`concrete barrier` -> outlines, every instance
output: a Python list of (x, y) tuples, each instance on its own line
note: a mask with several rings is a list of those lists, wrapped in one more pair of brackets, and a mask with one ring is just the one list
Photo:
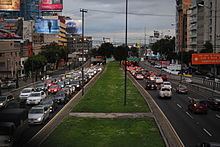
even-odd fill
[(150, 109), (154, 116), (154, 118), (158, 126), (162, 136), (164, 140), (167, 147), (184, 147), (184, 145), (176, 132), (169, 121), (160, 108), (156, 103), (148, 92), (140, 85), (130, 73), (128, 73), (128, 76), (144, 98), (146, 102), (147, 102)]
[[(69, 115), (69, 113), (72, 109), (80, 100), (82, 96), (82, 90), (81, 90), (63, 107), (44, 127), (34, 136), (33, 136), (31, 140), (25, 145), (23, 145), (28, 147), (31, 146), (31, 147), (40, 146), (46, 139), (55, 129), (63, 120), (65, 117)], [(86, 93), (95, 83), (100, 77), (102, 74), (102, 73), (106, 71), (106, 69), (104, 68), (105, 69), (100, 72), (84, 86), (84, 92)]]

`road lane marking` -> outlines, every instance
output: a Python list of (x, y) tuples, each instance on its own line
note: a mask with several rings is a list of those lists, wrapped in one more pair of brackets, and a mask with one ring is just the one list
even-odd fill
[(204, 128), (202, 129), (210, 136), (212, 136), (212, 134)]
[(183, 107), (179, 104), (176, 105), (180, 108), (181, 108)]
[(185, 113), (192, 119), (194, 119), (192, 115), (191, 115), (187, 112)]
[(216, 116), (219, 120), (220, 119), (220, 115), (216, 114)]

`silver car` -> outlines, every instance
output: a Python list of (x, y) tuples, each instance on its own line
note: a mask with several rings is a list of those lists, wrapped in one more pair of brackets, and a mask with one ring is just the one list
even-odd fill
[(28, 114), (28, 123), (31, 124), (42, 124), (49, 118), (50, 110), (48, 107), (41, 105), (37, 105), (39, 106), (35, 106), (31, 108)]

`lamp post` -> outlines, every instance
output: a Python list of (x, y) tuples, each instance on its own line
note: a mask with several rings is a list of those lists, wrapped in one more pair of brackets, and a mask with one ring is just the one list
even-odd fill
[[(216, 53), (216, 46), (217, 48), (216, 42), (216, 38), (217, 34), (216, 36), (217, 26), (217, 0), (215, 0), (215, 6), (214, 13), (215, 17), (214, 15), (214, 22), (215, 20), (214, 25), (214, 42), (213, 49), (213, 53)], [(216, 64), (213, 64), (214, 68), (214, 77), (213, 86), (213, 90), (215, 90), (216, 82), (215, 84), (216, 70), (217, 72), (216, 68)], [(213, 11), (212, 8), (200, 3), (201, 4), (196, 5), (199, 7), (205, 7), (212, 11)], [(214, 94), (213, 92), (212, 95)]]
[(8, 77), (9, 65), (9, 63), (10, 59), (7, 59), (7, 79)]
[(82, 70), (81, 68), (82, 72), (81, 70), (82, 74), (82, 95), (84, 95), (84, 64), (83, 66), (84, 62), (84, 13), (87, 13), (89, 11), (85, 9), (80, 9), (80, 11), (82, 14), (82, 47), (83, 45), (82, 52)]
[[(126, 50), (126, 54), (124, 66), (125, 66), (124, 69), (125, 74), (125, 78), (124, 81), (125, 79), (124, 84), (124, 106), (126, 106), (127, 96), (127, 52)], [(127, 51), (127, 35), (128, 21), (128, 0), (126, 0), (126, 20), (125, 24), (126, 22), (125, 33), (125, 48)]]

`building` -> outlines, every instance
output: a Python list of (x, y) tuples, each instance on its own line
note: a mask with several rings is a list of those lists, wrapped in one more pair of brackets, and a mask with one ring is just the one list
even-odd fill
[(176, 0), (176, 8), (177, 12), (176, 25), (177, 23), (176, 30), (176, 52), (189, 51), (189, 48), (186, 46), (190, 44), (187, 41), (191, 40), (189, 38), (190, 30), (188, 26), (189, 26), (189, 22), (188, 22), (190, 17), (189, 14), (188, 16), (191, 5), (191, 0)]
[(41, 14), (39, 10), (39, 0), (21, 0), (21, 8), (19, 13), (20, 17), (24, 17), (24, 20), (35, 20), (39, 17), (40, 17)]
[(192, 11), (190, 21), (190, 45), (193, 50), (197, 52), (200, 52), (203, 48), (204, 50), (204, 45), (207, 41), (211, 43), (213, 45), (214, 51), (215, 52), (220, 52), (220, 18), (219, 20), (220, 12), (220, 1), (216, 0), (192, 0), (192, 4), (191, 11)]

